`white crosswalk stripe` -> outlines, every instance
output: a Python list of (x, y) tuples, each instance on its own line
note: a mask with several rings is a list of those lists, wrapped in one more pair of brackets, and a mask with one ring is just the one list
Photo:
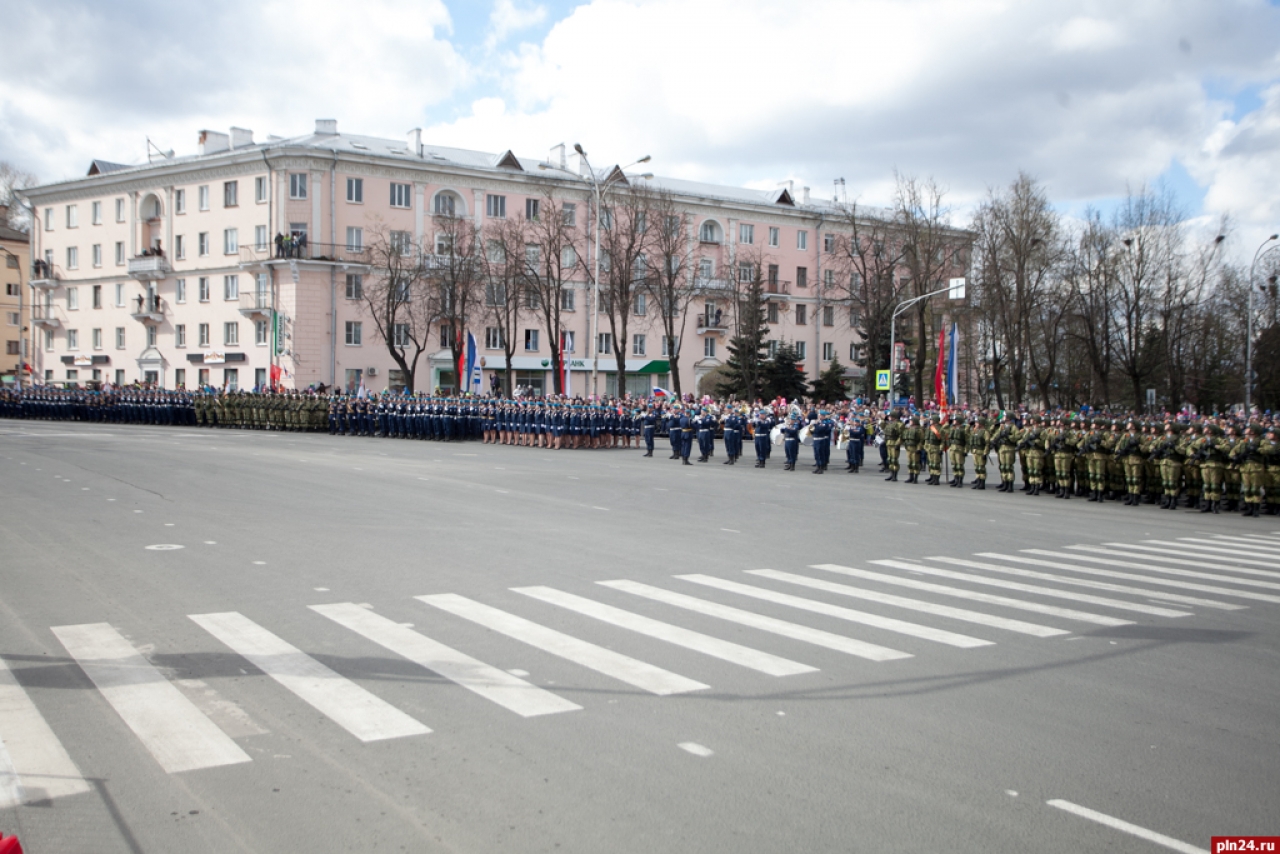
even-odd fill
[(1238, 554), (1246, 557), (1263, 559), (1272, 561), (1275, 565), (1280, 566), (1280, 560), (1272, 549), (1262, 546), (1238, 542), (1233, 543), (1216, 538), (1194, 538), (1184, 537), (1177, 540), (1182, 543), (1192, 544), (1197, 548), (1211, 548), (1215, 551), (1222, 551), (1232, 554)]
[[(1109, 598), (1077, 593), (1001, 579), (989, 578), (985, 576), (896, 561), (875, 560), (869, 562), (879, 565), (907, 568), (929, 575), (1018, 591), (1054, 598), (1059, 598), (1116, 609), (1161, 616), (1175, 617), (1188, 616), (1189, 612), (1157, 608)], [(958, 561), (961, 559), (935, 558), (928, 558), (932, 560)]]
[(375, 643), (523, 717), (529, 717), (578, 710), (580, 706), (495, 667), (491, 666), (355, 604), (340, 604), (309, 606), (313, 610)]
[(515, 615), (455, 594), (416, 596), (420, 601), (597, 672), (658, 695), (668, 695), (706, 689), (710, 686), (543, 626)]
[[(1131, 625), (1133, 621), (1062, 607), (948, 586), (930, 582), (832, 564), (815, 564), (813, 568), (868, 580), (946, 595), (954, 597), (1053, 616), (1076, 621), (1111, 627)], [(897, 561), (880, 561), (882, 565), (923, 573), (923, 566)]]
[[(1061, 575), (1054, 575), (1049, 572), (1036, 572), (1028, 570), (1012, 570), (1008, 567), (998, 567), (998, 570), (1016, 575), (1103, 590), (1109, 590), (1113, 593), (1126, 593), (1204, 608), (1214, 608), (1220, 611), (1242, 611), (1249, 606), (1242, 604), (1231, 604), (1214, 599), (1203, 599), (1177, 593), (1166, 593), (1162, 590), (1150, 590), (1122, 584), (1111, 584), (1106, 581), (1089, 581)], [(1168, 584), (1167, 579), (1111, 570), (1104, 570), (1091, 566), (1081, 566), (1077, 563), (1063, 563), (1059, 561), (1043, 561), (1033, 557), (1024, 557), (1019, 554), (999, 554), (995, 552), (980, 552), (977, 557), (988, 557), (998, 561), (1010, 561), (1031, 566), (1041, 566), (1055, 570), (1064, 570), (1085, 575), (1094, 575), (1111, 579), (1121, 579), (1151, 584)], [(1059, 554), (1064, 560), (1077, 561), (1089, 559), (1071, 554)]]
[(1070, 634), (1068, 631), (955, 607), (903, 597), (770, 569), (747, 570), (748, 574), (794, 584), (822, 591), (974, 623), (1038, 637), (1049, 637)]
[(1267, 559), (1261, 559), (1231, 552), (1230, 550), (1173, 541), (1148, 540), (1143, 543), (1176, 549), (1173, 553), (1196, 557), (1211, 558), (1223, 563), (1272, 568), (1276, 568), (1277, 564), (1275, 560)]
[(1213, 540), (1248, 545), (1270, 554), (1274, 554), (1280, 557), (1280, 540), (1266, 538), (1259, 536), (1237, 535), (1214, 535)]
[(0, 657), (0, 809), (26, 803), (89, 792), (90, 787), (44, 718), (19, 683), (4, 659)]
[(227, 646), (251, 662), (259, 669), (362, 741), (373, 741), (429, 733), (429, 729), (418, 721), (264, 629), (237, 612), (188, 615), (195, 622)]
[[(1161, 591), (1076, 578), (1047, 573), (1003, 567), (993, 567), (998, 571), (1030, 578), (1036, 578), (1071, 585), (1144, 596), (1149, 598), (1220, 610), (1241, 610), (1248, 607)], [(1008, 561), (1049, 568), (1061, 569), (1088, 575), (1146, 582), (1152, 582), (1151, 577), (1059, 562), (997, 553), (978, 553), (978, 557)], [(1153, 583), (1160, 583), (1158, 579)]]
[(657, 620), (592, 600), (546, 587), (511, 588), (516, 592), (633, 631), (773, 676), (782, 676), (816, 672), (817, 668)]
[(758, 599), (885, 630), (961, 648), (971, 648), (994, 645), (991, 641), (848, 608), (701, 574), (676, 575), (678, 579)]
[(109, 624), (92, 624), (53, 627), (52, 631), (111, 706), (166, 772), (173, 773), (252, 761), (246, 753), (167, 680)]
[(636, 582), (621, 580), (596, 582), (600, 585), (724, 620), (796, 640), (878, 662), (902, 659), (913, 657), (909, 653), (756, 613)]
[[(1025, 553), (1053, 557), (1058, 557), (1137, 569), (1185, 578), (1193, 578), (1219, 581), (1246, 586), (1268, 585), (1269, 583), (1233, 577), (1125, 561), (1038, 549), (1028, 549)], [(1197, 582), (1173, 581), (1169, 579), (1159, 580), (1154, 576), (1144, 579), (1146, 583), (1175, 587), (1182, 589), (1280, 604), (1280, 596), (1233, 588), (1202, 584)]]
[(1097, 546), (1080, 544), (1065, 547), (1073, 551), (1080, 551), (1134, 560), (1142, 559), (1148, 562), (1138, 566), (1167, 571), (1161, 564), (1193, 567), (1264, 577), (1280, 578), (1280, 574), (1262, 570), (1224, 565), (1203, 560), (1196, 560), (1167, 556), (1169, 554), (1187, 554), (1185, 552), (1138, 545), (1108, 544), (1104, 546)]

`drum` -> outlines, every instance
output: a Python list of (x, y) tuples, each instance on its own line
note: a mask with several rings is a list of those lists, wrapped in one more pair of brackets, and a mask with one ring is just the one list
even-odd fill
[(777, 446), (781, 446), (783, 443), (782, 425), (775, 425), (770, 432), (770, 440), (773, 445)]
[(806, 446), (812, 446), (813, 442), (813, 438), (811, 434), (811, 425), (807, 424), (802, 427), (799, 435), (800, 443)]

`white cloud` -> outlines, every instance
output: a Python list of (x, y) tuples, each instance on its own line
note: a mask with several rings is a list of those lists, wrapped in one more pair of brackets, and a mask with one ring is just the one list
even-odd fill
[(1128, 41), (1115, 22), (1096, 18), (1084, 17), (1076, 17), (1066, 22), (1053, 39), (1053, 44), (1056, 49), (1063, 52), (1106, 50), (1122, 46)]
[(527, 29), (541, 23), (546, 19), (547, 11), (543, 5), (536, 5), (524, 7), (518, 6), (511, 0), (496, 0), (489, 19), (489, 31), (486, 41), (486, 49), (492, 50), (504, 42), (512, 33)]

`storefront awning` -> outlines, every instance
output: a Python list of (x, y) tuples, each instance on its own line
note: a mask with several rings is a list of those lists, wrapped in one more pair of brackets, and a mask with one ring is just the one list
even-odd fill
[(638, 370), (629, 370), (630, 372), (644, 374), (664, 374), (671, 371), (669, 360), (661, 359), (663, 360), (652, 360)]

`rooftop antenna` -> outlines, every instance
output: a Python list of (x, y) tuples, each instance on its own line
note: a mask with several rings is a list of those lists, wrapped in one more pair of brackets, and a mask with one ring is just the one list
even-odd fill
[(168, 152), (162, 150), (150, 140), (148, 135), (146, 139), (148, 161), (153, 162), (158, 157), (162, 159), (170, 159), (174, 157), (174, 152), (171, 148)]

